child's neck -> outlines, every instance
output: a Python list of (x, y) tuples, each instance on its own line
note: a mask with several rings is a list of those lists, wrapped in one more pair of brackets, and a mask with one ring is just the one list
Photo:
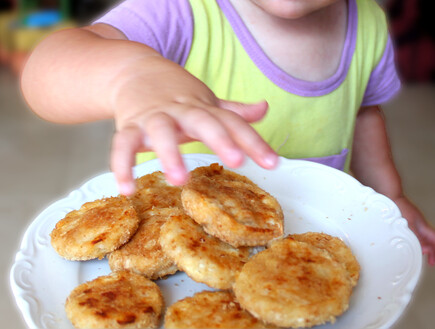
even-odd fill
[(299, 19), (285, 19), (273, 16), (264, 11), (250, 0), (231, 0), (233, 5), (258, 43), (271, 60), (289, 74), (300, 79), (310, 81), (321, 81), (333, 75), (339, 66), (347, 29), (347, 1), (343, 0)]

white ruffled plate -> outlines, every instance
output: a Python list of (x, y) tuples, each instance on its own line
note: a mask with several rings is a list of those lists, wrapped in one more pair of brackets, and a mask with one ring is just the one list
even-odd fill
[[(272, 171), (264, 170), (248, 159), (244, 166), (234, 171), (246, 176), (278, 199), (285, 213), (285, 230), (287, 234), (311, 231), (323, 232), (339, 237), (351, 247), (361, 266), (360, 280), (352, 295), (348, 311), (331, 324), (317, 327), (326, 328), (358, 329), (363, 328), (389, 328), (395, 323), (407, 306), (420, 276), (422, 265), (422, 252), (419, 242), (407, 225), (396, 205), (388, 198), (361, 184), (349, 175), (326, 166), (306, 161), (281, 159), (279, 168)], [(49, 235), (56, 223), (69, 212), (80, 207), (85, 202), (118, 194), (112, 173), (106, 173), (92, 179), (66, 197), (52, 204), (33, 221), (26, 231), (10, 273), (10, 283), (15, 299), (27, 325), (31, 328), (73, 329), (65, 314), (64, 303), (71, 290), (82, 283), (111, 272), (106, 259), (82, 262), (73, 262), (62, 259), (51, 247)], [(205, 285), (194, 282), (183, 271), (164, 280), (157, 281), (163, 292), (167, 306), (182, 298), (205, 289), (212, 290)], [(215, 155), (192, 154), (184, 156), (188, 170), (220, 161)], [(162, 169), (157, 159), (135, 166), (135, 176), (140, 176)]]

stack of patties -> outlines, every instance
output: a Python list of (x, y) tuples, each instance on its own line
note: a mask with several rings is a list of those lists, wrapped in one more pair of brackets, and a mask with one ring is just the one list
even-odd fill
[(169, 185), (160, 171), (137, 178), (137, 191), (133, 197), (129, 198), (122, 196), (101, 199), (86, 203), (78, 210), (72, 211), (57, 223), (51, 234), (51, 243), (58, 254), (69, 260), (88, 260), (107, 256), (112, 274), (84, 283), (73, 290), (67, 300), (65, 308), (68, 317), (77, 328), (125, 328), (158, 327), (165, 302), (159, 287), (151, 281), (175, 273), (177, 268), (173, 261), (163, 252), (159, 244), (160, 230), (163, 223), (171, 216), (183, 213), (181, 202), (181, 188)]
[(137, 179), (137, 192), (132, 196), (132, 201), (140, 219), (139, 228), (128, 243), (108, 255), (109, 264), (112, 271), (123, 270), (129, 270), (147, 277), (153, 280), (159, 279), (176, 272), (178, 268), (173, 261), (162, 250), (159, 242), (161, 226), (172, 216), (183, 214), (181, 199), (181, 188), (176, 186), (169, 185), (166, 181), (163, 173), (159, 171), (143, 176)]
[[(276, 199), (244, 176), (228, 170), (215, 163), (192, 171), (188, 183), (180, 188), (167, 183), (162, 172), (157, 171), (137, 179), (137, 192), (130, 198), (119, 196), (86, 203), (78, 210), (72, 211), (59, 221), (51, 234), (53, 248), (63, 257), (70, 260), (86, 260), (107, 257), (112, 273), (82, 284), (75, 288), (68, 297), (65, 307), (68, 318), (77, 328), (123, 328), (158, 327), (164, 310), (164, 301), (159, 286), (152, 281), (174, 274), (178, 270), (184, 271), (191, 279), (222, 291), (204, 291), (176, 302), (167, 309), (164, 322), (165, 328), (252, 328), (309, 327), (331, 321), (347, 309), (351, 293), (359, 278), (359, 265), (349, 248), (340, 239), (321, 233), (308, 233), (283, 237), (284, 221), (282, 209)], [(252, 256), (253, 247), (261, 247), (262, 251)]]
[[(162, 227), (160, 240), (163, 250), (193, 279), (218, 289), (226, 289), (225, 293), (205, 291), (179, 301), (169, 307), (165, 316), (165, 328), (224, 328), (310, 327), (332, 321), (348, 309), (350, 297), (359, 277), (359, 265), (351, 251), (343, 241), (327, 234), (310, 232), (282, 238), (283, 230), (283, 217), (281, 208), (276, 200), (245, 177), (224, 169), (215, 163), (208, 167), (201, 167), (192, 171), (190, 180), (183, 188), (181, 196), (184, 210), (189, 216), (172, 217)], [(246, 247), (265, 246), (266, 249), (249, 258)]]
[(276, 199), (256, 185), (246, 177), (225, 169), (216, 163), (206, 167), (200, 167), (192, 171), (190, 179), (183, 188), (181, 198), (185, 214), (171, 217), (162, 227), (160, 237), (160, 244), (168, 256), (190, 277), (195, 281), (207, 284), (211, 288), (227, 290), (226, 292), (202, 292), (178, 302), (169, 307), (165, 317), (165, 328), (220, 328), (224, 327), (235, 328), (268, 328), (273, 327), (256, 318), (241, 308), (231, 291), (237, 277), (250, 256), (250, 247), (263, 246), (273, 239), (283, 235), (283, 214), (280, 206)]
[(266, 245), (271, 239), (281, 236), (283, 232), (283, 214), (280, 206), (276, 199), (261, 189), (247, 178), (243, 176), (230, 171), (217, 164), (213, 164), (207, 167), (200, 167), (192, 171), (188, 182), (182, 189), (181, 198), (184, 210), (187, 214), (172, 217), (163, 225), (160, 236), (160, 243), (164, 251), (177, 265), (182, 270), (195, 281), (204, 283), (213, 288), (220, 289), (230, 289), (234, 282), (235, 278), (249, 258), (250, 250), (248, 246)]

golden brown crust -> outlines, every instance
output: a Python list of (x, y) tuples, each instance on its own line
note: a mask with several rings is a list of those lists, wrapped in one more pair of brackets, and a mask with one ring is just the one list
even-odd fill
[(134, 273), (126, 271), (114, 272), (109, 275), (99, 277), (89, 282), (84, 283), (75, 288), (70, 294), (66, 301), (65, 308), (68, 317), (72, 323), (77, 328), (154, 328), (158, 327), (164, 305), (164, 301), (160, 289), (155, 283), (144, 277)]
[(165, 223), (170, 216), (184, 213), (180, 209), (174, 208), (162, 208), (158, 210), (156, 208), (151, 216), (143, 219), (137, 231), (130, 241), (117, 250), (109, 254), (108, 259), (110, 268), (114, 271), (121, 270), (130, 270), (154, 280), (174, 273), (178, 270), (176, 264), (165, 254), (160, 245), (159, 239), (161, 226)]
[(159, 171), (157, 171), (150, 174), (145, 175), (136, 179), (137, 191), (132, 197), (132, 201), (140, 217), (147, 217), (149, 212), (151, 212), (156, 209), (173, 207), (182, 209), (181, 198), (181, 187), (171, 185), (167, 182), (163, 173)]
[(166, 256), (164, 252), (161, 250), (159, 242), (160, 228), (166, 220), (168, 216), (182, 212), (181, 195), (181, 187), (170, 185), (162, 172), (158, 171), (142, 176), (136, 179), (137, 190), (131, 199), (141, 221), (138, 230), (129, 242), (109, 255), (109, 264), (112, 270), (119, 270), (123, 269), (130, 270), (154, 280), (176, 272), (177, 268), (174, 262)]
[(229, 291), (204, 291), (195, 294), (194, 296), (185, 298), (168, 307), (165, 317), (165, 322), (164, 327), (169, 329), (182, 328), (277, 328), (272, 325), (268, 325), (252, 316), (250, 313), (242, 309), (232, 293)]
[(241, 175), (230, 170), (227, 170), (217, 163), (213, 163), (208, 166), (204, 166), (196, 168), (190, 172), (190, 179), (201, 177), (207, 177), (215, 181), (235, 181), (242, 182), (255, 185), (250, 179), (245, 176)]
[(295, 234), (291, 235), (292, 238), (298, 241), (306, 242), (313, 246), (327, 250), (336, 261), (343, 264), (349, 273), (352, 285), (352, 286), (356, 286), (359, 279), (360, 270), (360, 266), (358, 262), (352, 252), (350, 248), (340, 239), (324, 233), (310, 232), (302, 234)]
[(203, 227), (206, 232), (234, 246), (253, 246), (264, 245), (270, 240), (283, 235), (283, 215), (281, 207), (276, 199), (243, 176), (224, 169), (213, 163), (210, 167), (201, 167), (194, 170), (189, 181), (183, 188), (181, 196), (183, 206), (187, 214)]
[(115, 250), (127, 242), (136, 231), (139, 224), (139, 219), (135, 210), (130, 200), (124, 196), (118, 196), (116, 197), (106, 198), (97, 200), (83, 204), (81, 208), (70, 212), (61, 220), (56, 225), (51, 234), (51, 243), (56, 252), (63, 257), (69, 260), (86, 260), (98, 258), (103, 258), (106, 254)]
[(221, 289), (227, 289), (231, 287), (234, 282), (236, 276), (249, 257), (249, 248), (236, 248), (208, 234), (188, 216), (184, 214), (177, 216), (173, 216), (161, 227), (160, 243), (165, 253), (174, 260), (179, 269), (183, 270), (195, 281), (204, 283), (214, 288)]
[(288, 237), (275, 242), (269, 248), (255, 255), (245, 265), (236, 280), (234, 287), (235, 294), (241, 305), (256, 317), (281, 327), (309, 327), (330, 321), (334, 322), (336, 317), (343, 313), (348, 307), (352, 287), (348, 273), (343, 265), (334, 260), (327, 251), (293, 239)]

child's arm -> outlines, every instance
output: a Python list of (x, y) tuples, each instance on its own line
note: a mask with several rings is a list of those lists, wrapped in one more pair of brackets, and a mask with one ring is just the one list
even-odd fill
[(412, 204), (403, 193), (400, 177), (394, 164), (392, 156), (383, 116), (381, 110), (377, 105), (361, 108), (356, 121), (353, 154), (351, 164), (351, 169), (359, 181), (363, 184), (369, 186), (393, 200), (402, 212), (403, 217), (407, 219), (410, 227), (418, 237), (423, 249), (423, 253), (427, 255), (429, 265), (435, 265), (435, 229), (431, 227), (417, 207)]
[(44, 119), (60, 123), (76, 123), (111, 118), (115, 119), (116, 131), (113, 142), (111, 162), (121, 193), (130, 195), (135, 189), (131, 170), (137, 152), (154, 150), (160, 159), (167, 178), (172, 184), (183, 184), (187, 178), (187, 173), (178, 150), (178, 144), (193, 140), (201, 140), (218, 155), (227, 166), (234, 167), (241, 165), (245, 154), (265, 168), (273, 168), (279, 159), (276, 154), (248, 123), (261, 119), (267, 111), (267, 102), (249, 105), (220, 100), (200, 81), (191, 75), (180, 66), (164, 58), (150, 47), (126, 40), (121, 32), (105, 24), (97, 24), (90, 27), (66, 30), (53, 34), (38, 45), (28, 60), (22, 76), (22, 92), (30, 107)]

